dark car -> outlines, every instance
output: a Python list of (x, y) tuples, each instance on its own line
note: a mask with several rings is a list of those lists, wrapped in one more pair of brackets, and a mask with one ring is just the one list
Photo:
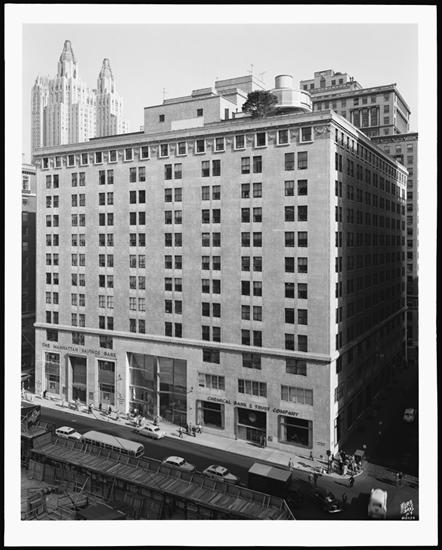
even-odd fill
[(321, 488), (318, 488), (313, 491), (312, 496), (313, 500), (318, 503), (325, 512), (330, 513), (336, 513), (342, 511), (342, 507), (340, 503), (337, 499), (332, 493)]

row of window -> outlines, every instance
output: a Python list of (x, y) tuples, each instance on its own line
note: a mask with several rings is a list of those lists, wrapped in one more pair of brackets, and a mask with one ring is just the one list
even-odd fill
[[(80, 166), (87, 166), (91, 164), (99, 165), (105, 162), (105, 154), (101, 151), (96, 151), (92, 153), (84, 152), (79, 154), (79, 161)], [(51, 166), (50, 160), (53, 160), (52, 165), (53, 168), (62, 168), (63, 162), (63, 156), (56, 156), (52, 159), (45, 157), (42, 160), (42, 169), (49, 169)], [(254, 148), (266, 147), (268, 143), (268, 139), (267, 132), (261, 131), (254, 134)], [(290, 135), (288, 129), (282, 129), (277, 131), (277, 145), (286, 145), (290, 143)], [(300, 143), (305, 142), (309, 143), (313, 140), (312, 127), (302, 127), (300, 133)], [(201, 138), (194, 141), (194, 151), (198, 154), (204, 154), (207, 150), (207, 143), (205, 139)], [(234, 136), (234, 150), (244, 150), (246, 146), (245, 134), (239, 134)], [(170, 144), (164, 143), (158, 145), (158, 158), (168, 158), (171, 152)], [(176, 150), (175, 154), (178, 156), (185, 156), (188, 152), (188, 146), (187, 142), (183, 141), (176, 144)], [(225, 137), (217, 137), (214, 141), (214, 152), (225, 152)], [(133, 161), (135, 156), (133, 147), (125, 147), (122, 152), (123, 161)], [(140, 146), (138, 150), (140, 159), (149, 159), (151, 146)], [(70, 154), (66, 156), (66, 167), (74, 167), (77, 165), (77, 159), (75, 154)], [(118, 161), (118, 154), (117, 150), (109, 150), (107, 157), (107, 162), (113, 163)]]

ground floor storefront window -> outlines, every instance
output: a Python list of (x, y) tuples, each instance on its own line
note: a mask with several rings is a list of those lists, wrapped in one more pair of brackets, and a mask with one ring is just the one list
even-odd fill
[(218, 428), (224, 429), (225, 424), (224, 405), (216, 403), (209, 401), (197, 401), (197, 423), (203, 426)]
[(237, 407), (236, 410), (236, 435), (239, 439), (243, 439), (258, 444), (262, 444), (266, 439), (267, 432), (266, 427), (267, 422), (266, 419), (267, 416), (265, 412), (258, 411)]
[(312, 448), (312, 421), (303, 419), (297, 417), (285, 416), (279, 415), (279, 441), (307, 448)]
[(45, 388), (48, 392), (60, 395), (60, 354), (56, 353), (45, 352)]
[(187, 421), (187, 365), (185, 360), (132, 353), (128, 353), (131, 401), (130, 408), (137, 411), (144, 416), (154, 417), (159, 416), (177, 425), (184, 425)]

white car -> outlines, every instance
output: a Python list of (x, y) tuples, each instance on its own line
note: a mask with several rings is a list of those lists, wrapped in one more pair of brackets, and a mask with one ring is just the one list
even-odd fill
[(167, 464), (165, 465), (171, 466), (184, 471), (191, 472), (195, 471), (195, 467), (184, 459), (184, 458), (176, 456), (170, 456), (162, 461), (162, 464)]
[(375, 519), (386, 519), (387, 507), (387, 491), (380, 489), (371, 489), (370, 498), (368, 508), (368, 517)]
[(142, 426), (135, 428), (134, 432), (141, 435), (154, 439), (160, 439), (165, 437), (165, 432), (161, 430), (158, 426), (152, 425), (144, 425), (146, 426)]
[(221, 480), (234, 484), (238, 484), (241, 479), (233, 474), (226, 468), (220, 465), (211, 465), (202, 472), (202, 473), (212, 479)]
[(408, 423), (410, 423), (414, 422), (416, 415), (416, 410), (412, 408), (406, 408), (403, 415), (403, 420)]
[(63, 426), (56, 429), (55, 432), (57, 436), (65, 439), (80, 440), (82, 439), (82, 435), (76, 431), (73, 427)]

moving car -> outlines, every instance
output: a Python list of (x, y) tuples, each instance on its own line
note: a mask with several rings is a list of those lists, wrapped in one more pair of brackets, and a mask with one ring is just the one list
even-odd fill
[(416, 410), (413, 408), (408, 408), (404, 410), (403, 419), (405, 422), (410, 423), (414, 422), (416, 415)]
[(185, 460), (184, 458), (176, 456), (170, 456), (162, 461), (162, 464), (167, 464), (165, 465), (171, 466), (184, 471), (191, 472), (195, 471), (195, 466), (194, 466)]
[(134, 430), (135, 433), (154, 439), (160, 439), (165, 437), (165, 432), (161, 430), (158, 426), (152, 425), (146, 425), (144, 426), (136, 427)]
[(238, 476), (236, 476), (230, 472), (227, 468), (223, 467), (224, 466), (214, 464), (206, 468), (202, 473), (211, 479), (220, 480), (235, 484), (238, 484), (240, 480)]
[(55, 430), (55, 434), (59, 437), (66, 439), (78, 440), (82, 439), (82, 435), (76, 431), (75, 430), (74, 428), (66, 426), (61, 426), (63, 427), (60, 427)]
[(387, 510), (387, 492), (381, 489), (371, 489), (370, 498), (368, 506), (368, 517), (376, 519), (385, 519)]
[(313, 490), (312, 496), (313, 500), (317, 502), (322, 508), (325, 512), (330, 513), (334, 513), (341, 512), (342, 508), (340, 503), (332, 493), (322, 488), (317, 488)]

